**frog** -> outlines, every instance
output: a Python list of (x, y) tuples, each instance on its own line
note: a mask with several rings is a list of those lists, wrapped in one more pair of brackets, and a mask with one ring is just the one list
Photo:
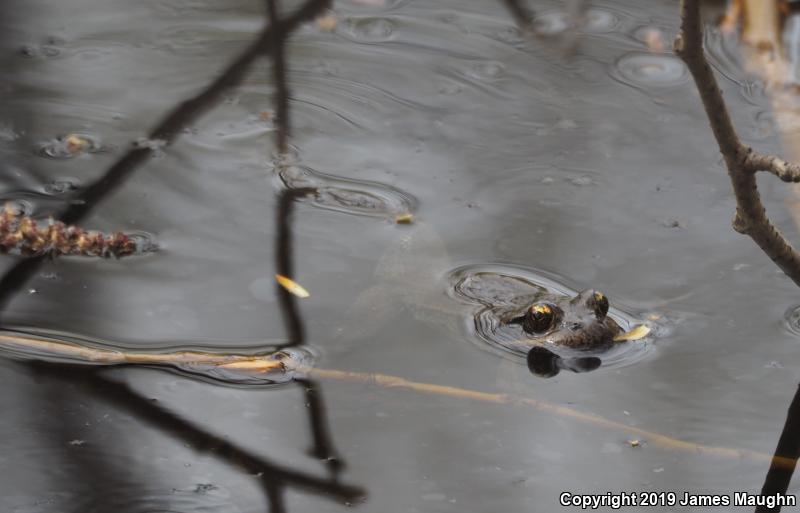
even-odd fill
[[(554, 375), (563, 368), (577, 373), (593, 370), (599, 366), (599, 359), (593, 355), (623, 341), (620, 337), (624, 331), (618, 322), (609, 315), (609, 299), (604, 293), (590, 288), (570, 295), (551, 290), (509, 273), (481, 271), (479, 266), (465, 270), (453, 269), (453, 264), (442, 238), (430, 224), (416, 221), (412, 225), (396, 227), (403, 231), (378, 260), (374, 274), (375, 284), (362, 291), (350, 308), (349, 337), (368, 338), (379, 333), (388, 316), (404, 310), (418, 320), (436, 325), (463, 335), (465, 322), (472, 316), (476, 325), (485, 321), (503, 335), (496, 347), (516, 355), (528, 357), (528, 368), (537, 375)], [(585, 357), (581, 352), (593, 354)]]

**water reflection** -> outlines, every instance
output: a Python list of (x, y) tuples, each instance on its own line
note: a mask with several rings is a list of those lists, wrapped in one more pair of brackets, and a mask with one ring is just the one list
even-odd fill
[(527, 366), (531, 373), (542, 378), (550, 378), (556, 376), (562, 370), (566, 370), (578, 373), (589, 372), (600, 367), (602, 363), (601, 359), (595, 356), (584, 356), (562, 357), (543, 347), (534, 347), (527, 353)]

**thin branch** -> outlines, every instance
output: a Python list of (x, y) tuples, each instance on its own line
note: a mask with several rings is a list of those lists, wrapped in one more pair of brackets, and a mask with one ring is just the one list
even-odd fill
[(734, 128), (720, 89), (703, 51), (702, 35), (703, 31), (698, 0), (683, 0), (681, 6), (681, 28), (674, 44), (675, 52), (686, 64), (694, 79), (713, 132), (727, 167), (734, 191), (737, 206), (733, 224), (734, 229), (751, 237), (756, 243), (778, 266), (789, 277), (800, 287), (800, 256), (768, 218), (757, 188), (756, 167), (761, 167), (780, 177), (793, 177), (793, 170), (796, 166), (787, 167), (781, 172), (777, 163), (770, 164), (767, 159), (758, 157), (751, 161), (752, 150), (742, 143)]
[(788, 162), (776, 156), (763, 154), (753, 151), (748, 155), (744, 164), (746, 169), (750, 172), (757, 172), (762, 171), (769, 172), (785, 182), (794, 183), (800, 182), (800, 165)]

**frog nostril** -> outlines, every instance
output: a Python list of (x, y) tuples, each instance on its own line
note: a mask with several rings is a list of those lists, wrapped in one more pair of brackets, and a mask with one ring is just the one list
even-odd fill
[(583, 327), (581, 323), (576, 323), (571, 323), (569, 326), (569, 330), (575, 332), (580, 331), (582, 328)]

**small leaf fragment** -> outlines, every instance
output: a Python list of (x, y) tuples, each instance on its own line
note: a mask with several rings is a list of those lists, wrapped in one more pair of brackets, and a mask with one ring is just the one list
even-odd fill
[(278, 283), (283, 287), (289, 292), (294, 295), (301, 298), (306, 298), (310, 296), (309, 292), (303, 287), (291, 279), (282, 275), (276, 274), (275, 277)]
[(614, 341), (633, 341), (641, 339), (647, 336), (651, 332), (651, 328), (646, 325), (642, 324), (635, 327), (627, 332), (619, 334), (614, 337)]
[(396, 224), (412, 224), (413, 220), (413, 214), (409, 213), (405, 213), (396, 216), (395, 219)]
[(339, 21), (337, 16), (333, 12), (329, 12), (323, 15), (316, 18), (316, 22), (319, 29), (326, 32), (332, 32), (337, 26)]
[(71, 154), (75, 154), (80, 152), (87, 148), (90, 144), (87, 139), (76, 134), (69, 134), (65, 139), (66, 147), (67, 151)]
[(632, 440), (628, 440), (628, 444), (633, 448), (641, 446), (640, 445), (640, 441), (637, 439), (630, 439)]

